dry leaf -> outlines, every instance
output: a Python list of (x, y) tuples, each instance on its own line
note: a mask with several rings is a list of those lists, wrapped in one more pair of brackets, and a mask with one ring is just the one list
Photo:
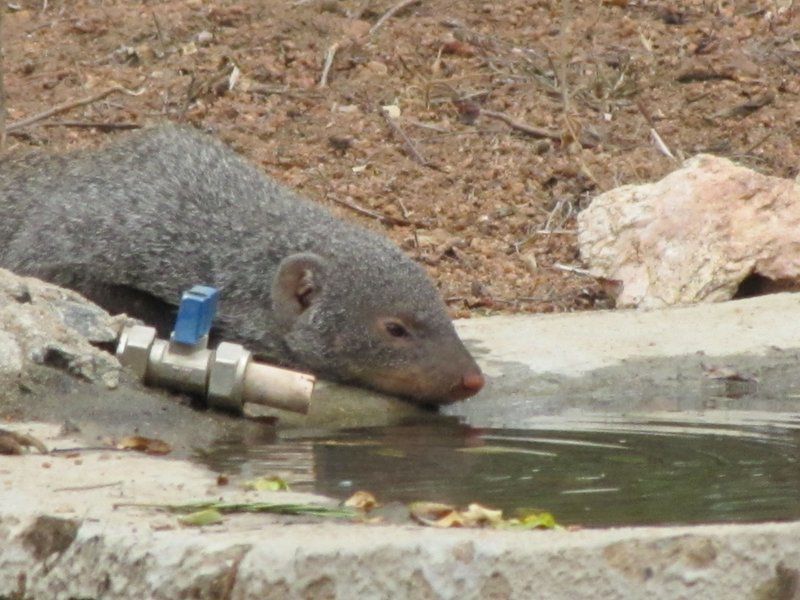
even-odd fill
[(170, 453), (172, 449), (170, 445), (161, 440), (139, 436), (128, 436), (121, 439), (116, 447), (121, 450), (133, 450), (154, 455), (162, 455)]
[(355, 508), (363, 511), (368, 512), (380, 505), (372, 493), (365, 491), (358, 491), (344, 502), (344, 506)]
[(49, 454), (46, 446), (39, 440), (33, 436), (0, 429), (0, 454), (19, 455), (23, 453), (23, 448), (28, 447), (35, 447), (41, 454)]
[(468, 509), (460, 513), (466, 526), (475, 526), (487, 524), (495, 526), (503, 522), (503, 515), (502, 510), (493, 510), (476, 503), (469, 505)]
[(455, 507), (446, 504), (430, 502), (415, 502), (409, 505), (410, 514), (414, 519), (423, 524), (431, 526), (443, 527), (460, 526), (459, 518)]

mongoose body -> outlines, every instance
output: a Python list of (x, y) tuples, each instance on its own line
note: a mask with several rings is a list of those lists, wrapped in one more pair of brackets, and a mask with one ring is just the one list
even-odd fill
[(189, 128), (167, 125), (130, 135), (102, 149), (61, 155), (33, 155), (0, 162), (0, 265), (19, 273), (37, 276), (81, 291), (98, 303), (138, 315), (144, 298), (175, 305), (182, 291), (198, 283), (214, 285), (222, 290), (218, 321), (220, 336), (244, 343), (261, 356), (287, 366), (310, 370), (324, 377), (356, 383), (426, 403), (450, 402), (472, 395), (483, 386), (483, 375), (457, 336), (440, 297), (423, 270), (385, 238), (341, 219), (275, 182), (218, 141)]

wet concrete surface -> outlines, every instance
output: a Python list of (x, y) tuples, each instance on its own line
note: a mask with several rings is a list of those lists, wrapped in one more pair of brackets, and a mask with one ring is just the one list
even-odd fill
[(130, 435), (138, 435), (166, 440), (180, 458), (189, 456), (201, 448), (211, 448), (218, 444), (246, 447), (252, 444), (264, 444), (277, 440), (279, 429), (288, 428), (316, 429), (361, 426), (377, 426), (438, 417), (430, 411), (421, 409), (401, 400), (376, 395), (364, 390), (322, 383), (316, 389), (308, 415), (300, 415), (248, 405), (244, 417), (205, 409), (202, 404), (185, 395), (145, 387), (126, 375), (120, 387), (112, 390), (81, 380), (59, 370), (35, 365), (30, 370), (26, 382), (15, 390), (6, 390), (0, 402), (0, 421), (32, 421), (67, 425), (68, 429), (78, 433), (87, 444), (104, 443)]

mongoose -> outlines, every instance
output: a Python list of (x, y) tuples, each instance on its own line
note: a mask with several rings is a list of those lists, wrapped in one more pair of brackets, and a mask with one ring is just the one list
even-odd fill
[(473, 395), (482, 388), (485, 378), (455, 332), (442, 300), (424, 271), (386, 238), (341, 219), (277, 183), (218, 141), (190, 127), (163, 125), (129, 135), (101, 149), (58, 155), (35, 154), (0, 161), (0, 266), (77, 289), (99, 304), (139, 316), (143, 298), (175, 306), (182, 291), (198, 283), (213, 285), (222, 291), (217, 321), (222, 338), (243, 343), (262, 357), (286, 366), (309, 370), (325, 378), (352, 382), (424, 403), (447, 403)]

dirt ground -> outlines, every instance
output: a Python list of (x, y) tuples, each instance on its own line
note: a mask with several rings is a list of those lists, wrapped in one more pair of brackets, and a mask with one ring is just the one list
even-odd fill
[[(125, 130), (167, 120), (189, 122), (217, 134), (276, 178), (343, 215), (385, 232), (431, 271), (455, 316), (520, 311), (565, 311), (609, 305), (597, 283), (572, 269), (581, 266), (576, 244), (575, 215), (599, 193), (622, 184), (653, 180), (672, 170), (680, 159), (702, 151), (726, 156), (770, 174), (794, 178), (798, 173), (800, 66), (800, 4), (792, 0), (735, 1), (555, 0), (456, 1), (436, 0), (244, 0), (230, 1), (9, 0), (3, 35), (11, 152), (40, 147), (55, 150), (101, 144)], [(92, 100), (26, 126), (23, 119), (84, 98)]]

